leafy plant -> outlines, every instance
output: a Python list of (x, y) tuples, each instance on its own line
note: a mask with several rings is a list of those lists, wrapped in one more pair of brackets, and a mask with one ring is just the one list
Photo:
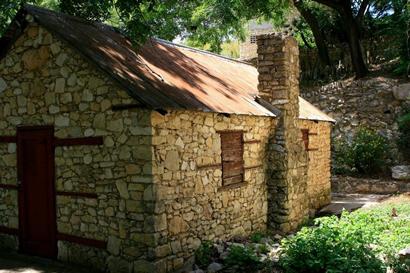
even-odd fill
[(386, 205), (375, 209), (358, 211), (353, 213), (344, 212), (340, 219), (334, 216), (316, 219), (315, 227), (305, 227), (292, 238), (283, 240), (283, 249), (280, 259), (280, 264), (286, 273), (308, 273), (323, 272), (342, 273), (364, 272), (371, 273), (386, 272), (386, 268), (390, 267), (396, 272), (408, 272), (409, 266), (398, 260), (397, 254), (399, 250), (410, 245), (410, 206), (410, 204), (395, 206), (400, 219), (391, 218), (392, 205)]
[(398, 121), (399, 129), (399, 133), (400, 133), (398, 141), (398, 145), (400, 148), (400, 150), (406, 159), (410, 161), (410, 108), (408, 112), (408, 113), (400, 117)]
[(208, 241), (203, 241), (199, 248), (196, 250), (195, 254), (195, 258), (196, 264), (202, 267), (206, 267), (207, 266), (212, 262), (212, 258), (215, 251), (212, 242)]
[(378, 134), (374, 131), (364, 128), (360, 128), (353, 140), (352, 150), (352, 154), (354, 162), (354, 166), (358, 171), (360, 173), (371, 174), (369, 173), (380, 171), (385, 162), (386, 157), (387, 153), (387, 143), (385, 138)]
[(352, 173), (352, 169), (354, 165), (354, 162), (352, 154), (352, 150), (346, 140), (342, 139), (336, 139), (333, 144), (333, 155), (334, 159), (333, 166), (333, 172), (336, 174), (350, 174)]
[(344, 140), (339, 140), (334, 143), (334, 171), (338, 174), (348, 174), (356, 172), (362, 174), (370, 174), (380, 172), (384, 166), (388, 148), (386, 139), (374, 131), (367, 128), (360, 128), (355, 135), (352, 142), (348, 143)]
[(263, 234), (259, 232), (257, 232), (253, 233), (250, 237), (250, 240), (254, 243), (260, 243), (263, 238)]
[(228, 255), (224, 261), (224, 264), (229, 267), (235, 267), (237, 272), (243, 272), (255, 270), (261, 267), (262, 264), (252, 249), (242, 246), (236, 245), (232, 245), (229, 250)]

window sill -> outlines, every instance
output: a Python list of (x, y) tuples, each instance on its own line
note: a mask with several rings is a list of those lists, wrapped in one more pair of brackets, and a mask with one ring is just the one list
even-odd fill
[(242, 182), (233, 184), (230, 185), (226, 185), (219, 188), (218, 189), (217, 191), (219, 192), (229, 190), (238, 188), (243, 187), (249, 184), (247, 183), (249, 182)]

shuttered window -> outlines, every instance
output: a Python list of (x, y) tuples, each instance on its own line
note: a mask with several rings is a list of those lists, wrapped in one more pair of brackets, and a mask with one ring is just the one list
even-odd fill
[(307, 150), (309, 149), (309, 129), (303, 129), (301, 130), (302, 132), (302, 139), (304, 143), (306, 151)]
[(238, 132), (220, 132), (221, 140), (221, 146), (222, 154), (221, 152), (222, 162), (222, 170), (223, 186), (227, 186), (244, 182), (243, 181), (244, 170), (243, 153), (243, 131)]

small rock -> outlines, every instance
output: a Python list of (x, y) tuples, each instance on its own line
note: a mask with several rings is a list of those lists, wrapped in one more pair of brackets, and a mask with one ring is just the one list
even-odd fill
[(234, 242), (233, 244), (232, 242), (232, 246), (240, 247), (244, 248), (245, 247), (244, 244), (240, 243), (238, 243)]
[(225, 248), (223, 245), (219, 244), (214, 244), (214, 246), (217, 250), (218, 253), (221, 254), (224, 252)]
[(274, 239), (279, 240), (283, 239), (282, 238), (282, 236), (278, 234), (275, 234), (274, 237)]
[(410, 165), (402, 165), (398, 166), (395, 166), (391, 168), (392, 172), (392, 177), (395, 179), (401, 180), (405, 180), (410, 179)]
[(266, 238), (262, 238), (260, 242), (263, 244), (272, 244), (272, 240), (270, 238), (264, 237)]
[(402, 256), (409, 256), (410, 258), (410, 247), (408, 248), (407, 248), (400, 250), (399, 255)]
[(220, 259), (224, 260), (228, 257), (229, 253), (228, 251), (225, 251), (220, 254)]
[(393, 93), (394, 97), (398, 100), (410, 100), (410, 83), (405, 83), (407, 84), (402, 84), (397, 86), (393, 89)]
[(7, 84), (4, 79), (0, 77), (0, 93), (4, 91), (7, 87)]
[(107, 251), (113, 254), (114, 255), (118, 255), (120, 252), (120, 248), (121, 242), (118, 238), (113, 236), (109, 236), (107, 246)]
[(280, 246), (280, 244), (276, 243), (271, 246), (274, 248), (279, 248)]
[(407, 248), (400, 250), (398, 254), (399, 254), (399, 256), (400, 260), (404, 261), (409, 260), (410, 262), (410, 247), (408, 248)]
[(207, 271), (210, 273), (218, 272), (218, 271), (222, 270), (223, 267), (222, 264), (214, 262), (212, 263), (208, 266)]
[(206, 273), (201, 269), (197, 269), (195, 270), (188, 272), (190, 273)]

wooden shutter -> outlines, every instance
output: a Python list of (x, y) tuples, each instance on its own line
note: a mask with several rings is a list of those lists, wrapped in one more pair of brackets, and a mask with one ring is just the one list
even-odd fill
[(222, 161), (223, 182), (223, 186), (226, 186), (243, 182), (244, 167), (243, 158), (243, 132), (220, 132), (221, 139)]
[(307, 150), (309, 149), (309, 129), (303, 129), (301, 130), (302, 132), (302, 139), (304, 143), (306, 151)]

